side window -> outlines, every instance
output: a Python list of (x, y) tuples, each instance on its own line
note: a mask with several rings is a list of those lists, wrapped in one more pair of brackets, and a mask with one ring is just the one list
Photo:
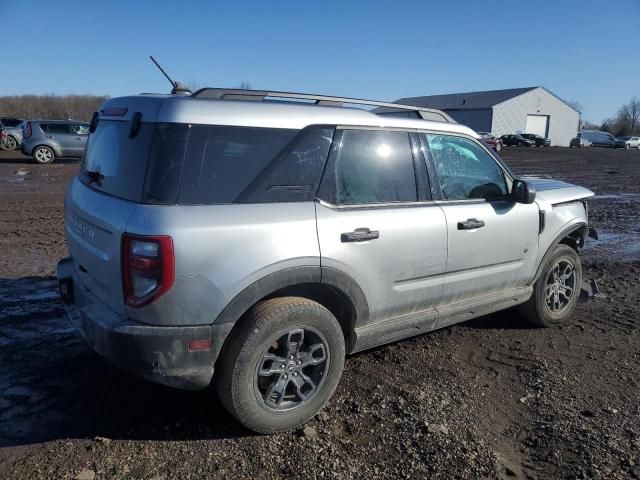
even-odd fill
[(332, 203), (340, 205), (352, 205), (417, 201), (416, 181), (413, 158), (408, 133), (404, 132), (375, 130), (354, 130), (348, 129), (338, 133), (339, 140), (334, 145), (329, 163), (325, 173), (320, 191), (320, 197)]
[(256, 176), (236, 199), (236, 203), (265, 203), (280, 202), (313, 201), (319, 184), (332, 141), (333, 133), (333, 128), (325, 127), (309, 127), (301, 132), (283, 151)]
[(71, 124), (71, 129), (74, 134), (82, 135), (87, 134), (89, 133), (89, 129), (88, 125), (84, 124)]
[(66, 134), (70, 133), (70, 129), (68, 124), (49, 124), (48, 127), (48, 133), (55, 134)]
[(233, 203), (244, 196), (246, 190), (257, 176), (259, 176), (299, 132), (298, 130), (248, 127), (194, 125), (190, 129), (180, 194), (179, 203), (190, 204), (210, 204)]
[(430, 155), (433, 161), (443, 197), (447, 200), (484, 199), (506, 195), (508, 190), (503, 170), (491, 156), (475, 142), (466, 138), (448, 135), (425, 134)]

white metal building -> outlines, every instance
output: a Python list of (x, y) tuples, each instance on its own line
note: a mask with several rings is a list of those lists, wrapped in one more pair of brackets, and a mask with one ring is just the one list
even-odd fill
[(539, 86), (535, 87), (427, 96), (402, 98), (396, 102), (405, 104), (432, 108), (443, 110), (459, 123), (464, 124), (477, 131), (491, 132), (495, 136), (517, 133), (534, 133), (549, 138), (553, 146), (569, 146), (570, 140), (576, 136), (579, 128), (580, 113), (574, 108), (545, 88)]

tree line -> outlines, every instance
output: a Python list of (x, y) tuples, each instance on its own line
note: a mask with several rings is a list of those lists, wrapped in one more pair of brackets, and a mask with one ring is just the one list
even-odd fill
[(0, 97), (0, 116), (24, 119), (33, 119), (37, 118), (48, 119), (71, 119), (90, 122), (92, 115), (108, 97), (92, 95), (62, 95), (48, 94), (46, 95), (26, 95), (4, 96)]
[(582, 121), (582, 130), (599, 130), (609, 132), (615, 137), (628, 136), (640, 136), (640, 98), (635, 96), (628, 102), (620, 107), (614, 116), (605, 120), (600, 124), (587, 121)]

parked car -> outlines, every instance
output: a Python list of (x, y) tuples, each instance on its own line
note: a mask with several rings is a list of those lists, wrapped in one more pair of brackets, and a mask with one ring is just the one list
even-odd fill
[(502, 141), (504, 146), (513, 146), (526, 147), (535, 146), (535, 141), (525, 138), (519, 134), (507, 134), (509, 135), (504, 135), (500, 137)]
[(550, 139), (536, 134), (523, 133), (521, 135), (523, 138), (531, 140), (535, 142), (535, 146), (542, 147), (548, 147), (552, 144), (551, 143)]
[(35, 161), (42, 164), (52, 163), (57, 158), (65, 157), (70, 158), (81, 158), (88, 138), (89, 124), (71, 120), (27, 120), (24, 125), (22, 147), (22, 152), (27, 155), (32, 156)]
[(0, 130), (4, 130), (4, 138), (0, 144), (0, 149), (7, 151), (12, 151), (20, 147), (22, 140), (22, 132), (21, 125), (24, 120), (6, 117), (0, 117)]
[(581, 132), (579, 132), (576, 137), (573, 138), (570, 142), (570, 147), (573, 148), (592, 147), (592, 143), (587, 138), (583, 138), (583, 137)]
[(623, 148), (627, 149), (634, 148), (640, 149), (640, 137), (634, 136), (626, 136), (624, 137), (616, 138), (614, 147), (619, 148)]
[(477, 132), (483, 142), (496, 151), (499, 152), (502, 150), (502, 140), (494, 136), (488, 132)]
[[(88, 344), (119, 368), (176, 388), (203, 389), (214, 383), (223, 405), (244, 426), (264, 434), (294, 428), (315, 416), (333, 394), (342, 373), (345, 354), (361, 351), (517, 305), (527, 320), (545, 327), (565, 325), (576, 305), (583, 280), (579, 252), (589, 232), (586, 198), (594, 194), (585, 188), (547, 179), (519, 179), (480, 140), (475, 132), (460, 124), (376, 115), (373, 111), (335, 106), (353, 99), (275, 92), (204, 89), (189, 95), (135, 96), (108, 99), (95, 114), (80, 173), (70, 184), (65, 200), (64, 226), (69, 254), (57, 267), (61, 296), (70, 317), (77, 321)], [(275, 101), (268, 99), (312, 99), (318, 104)], [(383, 102), (355, 101), (368, 106), (389, 106)]]
[(607, 132), (599, 131), (583, 131), (578, 134), (581, 138), (589, 141), (593, 147), (610, 147), (610, 148), (615, 146), (615, 139), (612, 135)]

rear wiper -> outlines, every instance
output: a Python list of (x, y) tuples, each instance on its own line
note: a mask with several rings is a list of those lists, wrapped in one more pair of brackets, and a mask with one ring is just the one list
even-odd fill
[(90, 185), (95, 182), (99, 183), (102, 178), (104, 178), (104, 174), (103, 176), (99, 171), (92, 171), (88, 170), (83, 173), (88, 177), (89, 181), (89, 185)]

